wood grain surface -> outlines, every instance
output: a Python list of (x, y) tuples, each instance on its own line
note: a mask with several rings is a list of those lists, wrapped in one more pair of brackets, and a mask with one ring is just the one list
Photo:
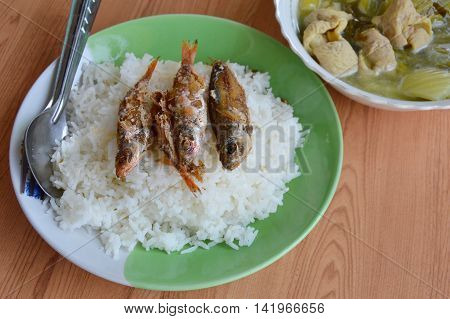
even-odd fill
[[(101, 279), (64, 260), (44, 271), (49, 266), (59, 260), (60, 256), (42, 240), (32, 228), (21, 211), (13, 191), (9, 174), (8, 152), (10, 135), (16, 113), (25, 95), (44, 68), (58, 56), (70, 1), (58, 0), (0, 0), (0, 229), (0, 296), (11, 298), (80, 298), (160, 298), (405, 298), (447, 298), (450, 294), (450, 194), (449, 190), (450, 168), (450, 111), (443, 111), (399, 113), (376, 110), (354, 102), (329, 88), (337, 107), (343, 128), (345, 144), (343, 171), (337, 192), (324, 218), (305, 240), (283, 258), (263, 270), (241, 280), (214, 288), (185, 292), (167, 292), (149, 291), (121, 286)], [(232, 19), (259, 29), (285, 44), (274, 16), (274, 9), (272, 0), (153, 0), (143, 1), (104, 0), (95, 24), (94, 31), (134, 18), (165, 13), (199, 13)]]

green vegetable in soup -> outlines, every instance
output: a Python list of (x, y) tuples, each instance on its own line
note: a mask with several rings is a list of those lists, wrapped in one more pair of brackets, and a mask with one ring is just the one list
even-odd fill
[(300, 15), (303, 19), (305, 17), (313, 11), (317, 9), (321, 6), (321, 0), (301, 0), (300, 3), (299, 7)]
[(439, 15), (444, 16), (450, 13), (450, 0), (447, 0), (446, 3), (440, 4), (442, 3), (437, 2), (433, 2), (433, 4), (432, 4), (435, 9), (435, 10)]
[(440, 0), (440, 5), (441, 3), (443, 8), (444, 6), (444, 10), (445, 8), (447, 14), (449, 14), (450, 12), (450, 0), (442, 0), (441, 2)]
[(380, 15), (383, 14), (392, 2), (394, 0), (381, 0), (379, 5), (378, 10), (376, 15)]
[(416, 11), (422, 15), (427, 15), (429, 11), (433, 6), (433, 1), (431, 0), (410, 0), (413, 2), (414, 6), (416, 9)]
[[(378, 10), (379, 4), (380, 6), (380, 1), (376, 0), (359, 0), (358, 3), (358, 10), (363, 14), (369, 17), (371, 17), (375, 16)], [(420, 1), (422, 0), (418, 0), (416, 1)]]
[(414, 98), (420, 98), (428, 100), (440, 100), (450, 98), (450, 74), (448, 71), (436, 69), (421, 69), (423, 70), (418, 70), (404, 76), (401, 83), (400, 88), (404, 94)]

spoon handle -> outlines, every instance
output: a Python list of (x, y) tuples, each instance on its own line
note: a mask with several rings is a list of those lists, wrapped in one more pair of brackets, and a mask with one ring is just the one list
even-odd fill
[(100, 0), (72, 0), (71, 8), (70, 12), (63, 45), (61, 56), (58, 63), (53, 95), (51, 103), (54, 110), (52, 118), (52, 123), (56, 123), (63, 111), (69, 97), (75, 75), (83, 53), (91, 29), (97, 12), (100, 5)]

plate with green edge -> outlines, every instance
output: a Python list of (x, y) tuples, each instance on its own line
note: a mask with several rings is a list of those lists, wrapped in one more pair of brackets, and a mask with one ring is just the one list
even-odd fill
[(21, 193), (20, 182), (20, 147), (24, 131), (31, 120), (45, 102), (55, 64), (50, 65), (42, 74), (30, 90), (18, 112), (11, 137), (10, 156), (11, 177), (18, 200), (29, 221), (42, 237), (59, 253), (87, 271), (109, 280), (134, 287), (158, 290), (190, 290), (220, 285), (249, 275), (271, 264), (297, 245), (314, 227), (326, 210), (335, 192), (341, 171), (343, 148), (342, 134), (338, 116), (330, 96), (317, 76), (302, 64), (300, 59), (286, 47), (263, 33), (247, 26), (225, 19), (199, 15), (161, 15), (129, 21), (101, 31), (90, 36), (86, 55), (96, 63), (113, 60), (119, 66), (122, 62), (126, 52), (131, 52), (140, 57), (147, 53), (162, 59), (180, 60), (180, 43), (184, 40), (198, 40), (200, 46), (196, 61), (210, 62), (211, 57), (247, 65), (254, 70), (270, 73), (273, 93), (293, 105), (295, 115), (310, 132), (303, 147), (296, 150), (297, 159), (301, 168), (302, 175), (288, 183), (289, 190), (284, 197), (283, 205), (278, 207), (277, 212), (266, 219), (252, 224), (259, 231), (253, 245), (235, 250), (222, 243), (208, 250), (199, 249), (187, 254), (174, 253), (168, 254), (156, 249), (147, 251), (138, 245), (130, 252), (123, 250), (117, 260), (106, 256), (96, 235), (83, 230), (69, 232), (61, 231), (43, 203)]

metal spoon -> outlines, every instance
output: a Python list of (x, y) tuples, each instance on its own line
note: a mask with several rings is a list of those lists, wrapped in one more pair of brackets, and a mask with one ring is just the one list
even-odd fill
[(54, 187), (50, 181), (50, 177), (53, 173), (50, 160), (50, 157), (55, 147), (60, 140), (64, 138), (68, 131), (64, 109), (70, 94), (75, 75), (93, 23), (100, 4), (100, 0), (73, 0), (72, 2), (61, 55), (58, 62), (52, 96), (49, 102), (42, 112), (33, 120), (27, 129), (25, 134), (24, 145), (26, 157), (31, 171), (38, 184), (44, 191), (48, 195), (54, 198), (59, 198), (62, 194), (62, 190)]

